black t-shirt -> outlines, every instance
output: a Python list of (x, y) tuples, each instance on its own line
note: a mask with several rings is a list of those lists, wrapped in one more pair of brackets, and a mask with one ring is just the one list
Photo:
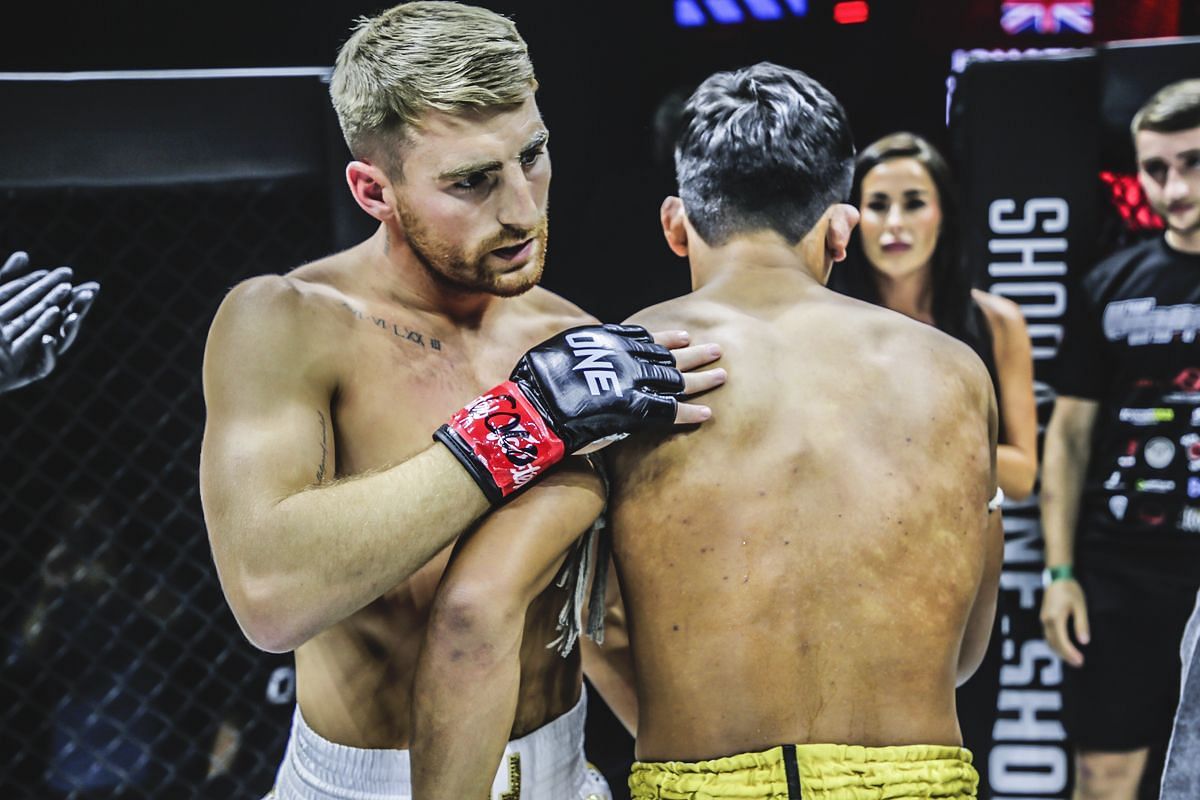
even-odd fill
[(1059, 361), (1058, 394), (1100, 401), (1079, 517), (1076, 560), (1082, 565), (1092, 563), (1194, 586), (1200, 583), (1200, 340), (1200, 255), (1176, 252), (1160, 237), (1118, 252), (1098, 265), (1082, 280), (1080, 295), (1069, 318)]

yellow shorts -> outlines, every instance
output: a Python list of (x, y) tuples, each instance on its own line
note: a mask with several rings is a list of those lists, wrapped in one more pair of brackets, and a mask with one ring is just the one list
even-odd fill
[(970, 751), (960, 747), (920, 745), (887, 747), (867, 747), (851, 745), (813, 744), (780, 746), (760, 753), (750, 753), (694, 763), (676, 762), (634, 763), (629, 781), (633, 800), (818, 800), (908, 800), (918, 798), (945, 798), (949, 800), (969, 800), (976, 797), (978, 779)]

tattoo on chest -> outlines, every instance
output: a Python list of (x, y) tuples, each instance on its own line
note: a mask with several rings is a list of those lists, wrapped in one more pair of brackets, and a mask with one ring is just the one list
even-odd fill
[(318, 414), (321, 425), (321, 461), (317, 471), (316, 480), (318, 484), (323, 483), (326, 474), (327, 456), (328, 452), (327, 441), (327, 427), (326, 420), (322, 412), (318, 410)]
[(420, 332), (373, 315), (367, 315), (344, 302), (341, 304), (359, 320), (368, 322), (381, 329), (387, 331), (392, 335), (425, 349), (438, 351), (442, 350), (442, 343), (439, 339), (432, 337), (427, 337)]

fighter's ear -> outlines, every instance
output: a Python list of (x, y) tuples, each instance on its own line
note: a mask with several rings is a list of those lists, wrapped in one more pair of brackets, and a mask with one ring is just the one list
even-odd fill
[(369, 162), (354, 160), (347, 165), (345, 175), (351, 192), (357, 204), (373, 218), (382, 221), (392, 218), (394, 210), (394, 199), (390, 179), (380, 167)]
[(839, 262), (845, 259), (852, 231), (859, 221), (860, 215), (858, 210), (853, 206), (846, 204), (835, 204), (829, 208), (827, 212), (828, 223), (825, 235), (825, 247), (827, 255), (833, 262)]
[(688, 256), (688, 235), (685, 210), (681, 198), (674, 196), (668, 196), (663, 202), (660, 209), (660, 220), (662, 225), (663, 233), (669, 247), (677, 256), (684, 257)]

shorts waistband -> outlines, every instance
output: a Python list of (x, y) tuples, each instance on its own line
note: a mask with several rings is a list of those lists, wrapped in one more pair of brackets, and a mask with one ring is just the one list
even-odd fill
[(953, 746), (919, 745), (886, 747), (828, 744), (783, 745), (762, 752), (741, 754), (698, 762), (634, 762), (629, 782), (633, 800), (690, 795), (702, 789), (711, 799), (736, 798), (743, 800), (797, 800), (810, 797), (822, 800), (858, 800), (866, 796), (926, 797), (965, 800), (976, 797), (978, 777), (970, 750)]
[(403, 749), (367, 749), (342, 745), (323, 738), (308, 725), (297, 705), (294, 711), (292, 729), (284, 759), (277, 776), (275, 794), (283, 800), (401, 800), (410, 797), (411, 778), (409, 752)]
[(501, 765), (501, 772), (505, 771), (512, 755), (519, 754), (525, 779), (537, 783), (554, 779), (566, 773), (568, 767), (587, 765), (583, 753), (586, 718), (587, 695), (584, 687), (576, 704), (568, 711), (548, 723), (524, 736), (509, 742), (506, 747), (504, 760)]
[[(366, 749), (337, 744), (320, 736), (306, 723), (298, 705), (294, 712), (292, 729), (284, 759), (277, 774), (275, 796), (281, 800), (407, 800), (411, 795), (410, 753), (403, 749)], [(583, 739), (586, 716), (586, 694), (581, 693), (580, 699), (571, 710), (532, 732), (507, 744), (496, 780), (498, 786), (524, 783), (531, 785), (561, 781), (564, 775), (582, 775), (586, 766), (583, 754)]]

